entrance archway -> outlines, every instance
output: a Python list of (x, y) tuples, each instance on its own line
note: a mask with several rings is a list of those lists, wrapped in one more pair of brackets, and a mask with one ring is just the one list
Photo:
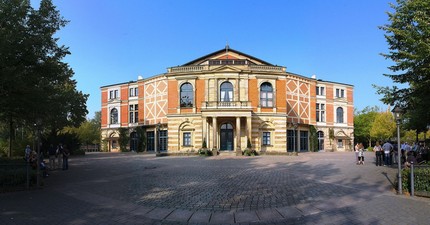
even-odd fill
[(229, 151), (233, 150), (234, 142), (233, 131), (233, 127), (232, 125), (228, 123), (225, 123), (221, 125), (220, 130), (220, 150)]

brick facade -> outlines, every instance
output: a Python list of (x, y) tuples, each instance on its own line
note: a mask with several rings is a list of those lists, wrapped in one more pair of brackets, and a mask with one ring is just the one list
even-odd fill
[[(131, 136), (137, 127), (143, 127), (146, 135), (146, 151), (166, 151), (172, 153), (196, 151), (202, 147), (204, 138), (208, 148), (223, 151), (243, 151), (246, 147), (249, 138), (254, 149), (261, 152), (309, 151), (310, 145), (311, 126), (316, 127), (319, 137), (319, 150), (331, 150), (344, 151), (352, 148), (353, 138), (353, 85), (320, 80), (287, 72), (285, 67), (275, 66), (254, 57), (235, 50), (226, 48), (177, 67), (170, 67), (166, 73), (146, 79), (101, 87), (102, 99), (101, 117), (102, 138), (108, 151), (118, 151), (118, 127), (128, 128)], [(138, 121), (132, 121), (133, 112), (129, 113), (137, 103)], [(137, 147), (131, 140), (129, 148), (133, 150)], [(133, 96), (134, 88), (138, 90), (138, 96)], [(334, 133), (334, 138), (330, 139), (329, 133)]]

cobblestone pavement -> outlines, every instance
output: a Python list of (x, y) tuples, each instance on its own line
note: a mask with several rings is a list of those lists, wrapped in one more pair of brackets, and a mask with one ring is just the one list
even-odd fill
[[(396, 195), (392, 188), (397, 169), (387, 167), (377, 167), (371, 162), (359, 166), (355, 165), (354, 153), (330, 153), (302, 153), (298, 156), (274, 156), (240, 157), (231, 156), (201, 157), (194, 156), (182, 157), (157, 157), (147, 154), (99, 153), (71, 159), (69, 171), (53, 171), (50, 176), (44, 180), (45, 185), (43, 189), (0, 194), (0, 224), (430, 224), (430, 199)], [(369, 152), (367, 159), (372, 159)]]

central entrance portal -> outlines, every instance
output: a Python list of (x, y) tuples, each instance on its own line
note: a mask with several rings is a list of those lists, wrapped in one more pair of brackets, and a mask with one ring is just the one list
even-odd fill
[(225, 150), (229, 151), (233, 150), (233, 127), (231, 124), (225, 123), (226, 124), (222, 124), (220, 128), (220, 150)]

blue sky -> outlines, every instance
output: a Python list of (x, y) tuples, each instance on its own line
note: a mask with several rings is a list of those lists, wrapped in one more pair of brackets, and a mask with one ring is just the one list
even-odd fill
[[(60, 39), (60, 43), (69, 47), (72, 54), (65, 58), (75, 72), (74, 78), (78, 83), (78, 89), (90, 95), (87, 105), (89, 112), (88, 117), (92, 118), (95, 111), (100, 111), (101, 103), (100, 87), (135, 80), (140, 75), (146, 78), (166, 72), (166, 68), (183, 64), (202, 56), (224, 48), (227, 42), (231, 48), (261, 59), (270, 63), (287, 67), (287, 71), (309, 77), (314, 74), (320, 79), (354, 85), (354, 107), (360, 110), (368, 106), (377, 106), (387, 108), (378, 100), (382, 97), (378, 95), (372, 85), (389, 86), (393, 85), (390, 79), (381, 75), (390, 72), (387, 68), (392, 62), (383, 58), (379, 53), (387, 53), (388, 49), (383, 32), (377, 27), (387, 23), (386, 11), (392, 11), (388, 3), (395, 0), (307, 0), (293, 1), (273, 0), (237, 1), (219, 0), (215, 1), (193, 0), (72, 0), (53, 0), (63, 17), (71, 22), (56, 35)], [(33, 7), (38, 7), (38, 0), (32, 0)]]

